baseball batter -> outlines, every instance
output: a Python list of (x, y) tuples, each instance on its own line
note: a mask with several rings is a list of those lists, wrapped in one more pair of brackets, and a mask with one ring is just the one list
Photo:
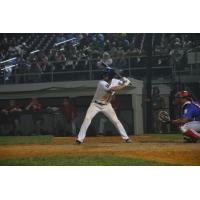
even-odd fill
[(183, 112), (182, 117), (178, 119), (172, 121), (172, 123), (179, 126), (182, 133), (183, 133), (185, 141), (188, 142), (198, 142), (196, 141), (200, 139), (200, 134), (198, 133), (200, 130), (200, 105), (198, 102), (194, 101), (192, 97), (189, 93), (188, 91), (179, 91), (175, 96), (176, 100), (176, 104), (181, 105)]
[(114, 78), (115, 74), (114, 70), (110, 69), (108, 69), (103, 72), (102, 76), (102, 80), (99, 81), (96, 92), (91, 103), (89, 108), (88, 109), (84, 120), (79, 133), (76, 141), (75, 144), (79, 144), (83, 143), (84, 139), (86, 136), (86, 132), (90, 124), (92, 119), (94, 118), (97, 113), (102, 112), (114, 125), (118, 130), (122, 138), (126, 143), (130, 143), (132, 142), (130, 138), (128, 136), (123, 126), (120, 121), (119, 121), (113, 108), (111, 105), (112, 96), (114, 95), (116, 91), (122, 90), (130, 84), (130, 80), (126, 79), (125, 77), (123, 81)]

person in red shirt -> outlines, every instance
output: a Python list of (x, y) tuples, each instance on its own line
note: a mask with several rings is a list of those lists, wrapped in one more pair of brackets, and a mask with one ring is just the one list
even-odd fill
[(31, 101), (26, 108), (26, 110), (31, 112), (32, 113), (32, 117), (35, 128), (35, 134), (40, 135), (41, 133), (41, 126), (43, 121), (42, 112), (41, 114), (42, 109), (42, 105), (41, 104), (38, 100), (37, 98), (32, 98)]
[(9, 123), (11, 123), (11, 133), (15, 135), (19, 134), (20, 130), (20, 114), (22, 111), (22, 109), (16, 104), (15, 100), (10, 100), (9, 103), (8, 107), (4, 109), (2, 109), (2, 112), (6, 115), (8, 116)]
[(71, 124), (72, 134), (74, 136), (76, 136), (77, 132), (76, 134), (76, 125), (75, 121), (77, 114), (76, 115), (76, 110), (74, 106), (70, 101), (69, 97), (66, 97), (63, 101), (63, 103), (61, 107), (60, 106), (60, 111), (64, 116), (68, 124)]

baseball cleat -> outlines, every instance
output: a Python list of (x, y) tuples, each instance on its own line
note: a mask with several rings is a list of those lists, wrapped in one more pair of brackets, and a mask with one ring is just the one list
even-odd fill
[(82, 142), (77, 139), (74, 144), (79, 145), (82, 143)]
[(196, 143), (198, 140), (196, 138), (192, 138), (184, 136), (184, 142), (187, 143)]
[(132, 140), (129, 138), (124, 141), (127, 143), (132, 143)]

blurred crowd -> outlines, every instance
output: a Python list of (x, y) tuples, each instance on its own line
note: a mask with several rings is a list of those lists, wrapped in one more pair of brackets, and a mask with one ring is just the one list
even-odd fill
[[(148, 43), (146, 34), (118, 33), (96, 33), (84, 34), (80, 33), (73, 34), (67, 33), (69, 34), (1, 34), (0, 43), (0, 63), (10, 58), (17, 58), (1, 64), (2, 74), (4, 71), (4, 78), (13, 82), (37, 82), (41, 81), (42, 75), (45, 73), (75, 71), (82, 71), (91, 69), (96, 70), (101, 69), (101, 61), (108, 65), (112, 65), (117, 68), (128, 68), (128, 65), (135, 66), (145, 66), (145, 62), (147, 51), (147, 47)], [(187, 53), (198, 48), (199, 42), (198, 44), (199, 34), (160, 34), (152, 34), (153, 54), (153, 65), (162, 66), (176, 65), (178, 67), (186, 63)], [(24, 75), (25, 74), (32, 74), (25, 77), (20, 75)], [(127, 57), (132, 57), (132, 60), (128, 60)], [(16, 79), (16, 74), (20, 74), (17, 78)]]

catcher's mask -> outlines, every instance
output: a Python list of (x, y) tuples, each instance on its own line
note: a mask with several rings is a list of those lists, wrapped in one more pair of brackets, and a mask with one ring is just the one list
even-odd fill
[(102, 79), (106, 77), (108, 77), (110, 79), (114, 78), (115, 74), (115, 71), (112, 69), (106, 69), (102, 72), (101, 77)]
[(180, 91), (176, 93), (175, 98), (177, 100), (185, 99), (189, 101), (192, 101), (193, 99), (191, 94), (187, 91)]
[(191, 96), (188, 91), (180, 91), (176, 93), (175, 98), (184, 98), (191, 97)]

